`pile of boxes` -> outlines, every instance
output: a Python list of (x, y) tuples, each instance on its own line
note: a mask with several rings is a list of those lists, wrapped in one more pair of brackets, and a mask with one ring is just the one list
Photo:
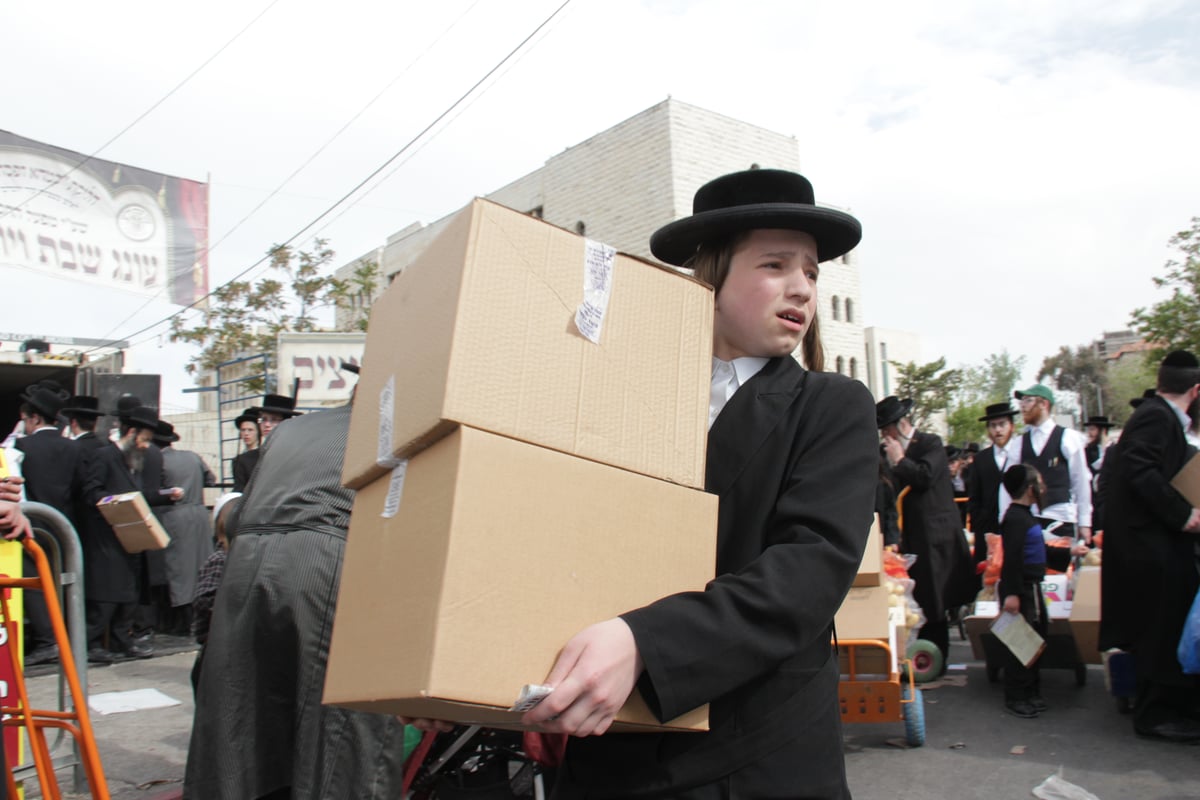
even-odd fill
[[(715, 573), (717, 498), (703, 492), (713, 314), (712, 290), (687, 276), (629, 256), (487, 201), (476, 200), (456, 216), (418, 261), (397, 277), (373, 308), (352, 417), (342, 481), (357, 492), (348, 538), (325, 687), (325, 702), (365, 710), (494, 726), (517, 726), (521, 714), (510, 710), (524, 685), (542, 683), (568, 639), (583, 628), (680, 591), (700, 591)], [(636, 693), (618, 716), (615, 729), (661, 727)], [(664, 727), (704, 730), (708, 711), (701, 707)]]
[[(863, 649), (858, 655), (855, 674), (889, 675), (897, 670), (897, 648), (903, 646), (907, 636), (904, 627), (904, 610), (890, 605), (889, 600), (891, 594), (885, 581), (882, 563), (883, 545), (877, 514), (869, 534), (863, 558), (851, 588), (835, 616), (835, 630), (838, 640), (873, 639), (889, 642), (889, 655), (881, 649)], [(839, 651), (841, 674), (850, 674), (847, 652), (844, 648)]]

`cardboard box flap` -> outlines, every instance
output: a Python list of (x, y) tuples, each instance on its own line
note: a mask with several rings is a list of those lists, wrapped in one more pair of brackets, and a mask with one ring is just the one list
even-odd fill
[(1174, 488), (1194, 507), (1200, 507), (1200, 452), (1191, 457), (1188, 461), (1172, 479), (1169, 484)]

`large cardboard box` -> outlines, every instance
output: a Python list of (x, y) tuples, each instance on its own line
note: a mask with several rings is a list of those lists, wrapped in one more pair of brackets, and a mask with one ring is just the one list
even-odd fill
[(150, 509), (141, 492), (132, 492), (105, 497), (98, 502), (97, 506), (112, 528), (115, 535), (126, 552), (135, 553), (151, 550), (163, 549), (170, 543), (170, 538)]
[(1193, 507), (1200, 507), (1200, 452), (1192, 457), (1172, 479), (1170, 483)]
[(882, 581), (883, 572), (882, 561), (883, 543), (878, 514), (875, 514), (872, 524), (863, 557), (854, 580), (851, 586), (860, 587), (879, 586)]
[[(325, 686), (324, 702), (356, 709), (516, 728), (521, 714), (509, 711), (524, 685), (542, 683), (568, 639), (583, 628), (674, 593), (702, 589), (715, 573), (717, 498), (713, 495), (462, 426), (408, 461), (401, 488), (387, 478), (358, 491), (350, 524)], [(618, 716), (618, 729), (634, 730), (658, 727), (657, 721), (636, 693)], [(707, 708), (699, 708), (666, 725), (673, 729), (706, 729)]]
[(1070, 628), (1083, 663), (1098, 664), (1103, 663), (1103, 658), (1099, 648), (1101, 566), (1084, 566), (1076, 570), (1074, 595), (1070, 611)]
[[(344, 465), (343, 483), (357, 489), (385, 475), (396, 459), (411, 457), (461, 423), (687, 486), (703, 487), (711, 359), (713, 300), (711, 288), (676, 271), (620, 254), (606, 254), (583, 238), (532, 217), (478, 199), (454, 217), (418, 260), (398, 276), (373, 306)], [(584, 328), (596, 321), (605, 302), (605, 275), (611, 279), (597, 343), (584, 336), (576, 322), (588, 286)]]
[(886, 586), (852, 587), (835, 616), (835, 631), (838, 639), (889, 639), (889, 593)]

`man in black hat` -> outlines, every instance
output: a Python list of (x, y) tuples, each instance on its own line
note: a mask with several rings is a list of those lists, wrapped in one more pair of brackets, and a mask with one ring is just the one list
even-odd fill
[(296, 398), (273, 394), (265, 394), (263, 405), (250, 410), (258, 413), (262, 436), (264, 441), (277, 426), (284, 420), (301, 415), (303, 413), (295, 410)]
[(973, 599), (969, 553), (954, 495), (946, 454), (940, 436), (915, 430), (909, 417), (913, 401), (889, 395), (876, 405), (876, 422), (881, 434), (884, 452), (898, 492), (910, 488), (902, 503), (902, 552), (918, 555), (910, 573), (915, 583), (914, 597), (927, 618), (919, 633), (919, 637), (937, 645), (943, 656), (942, 670), (949, 651), (947, 613)]
[(86, 453), (103, 445), (106, 441), (95, 435), (98, 419), (104, 414), (99, 408), (99, 399), (93, 396), (77, 395), (68, 399), (65, 406), (59, 414), (67, 420), (70, 436), (83, 448)]
[[(14, 447), (23, 453), (22, 466), (27, 500), (46, 504), (61, 512), (74, 526), (78, 527), (75, 500), (81, 488), (83, 475), (79, 449), (68, 439), (64, 438), (56, 424), (57, 418), (70, 395), (61, 387), (48, 380), (28, 387), (21, 395), (20, 415), (25, 427), (26, 435), (16, 440)], [(26, 665), (52, 662), (57, 658), (57, 649), (44, 599), (39, 592), (28, 592), (24, 606), (30, 622), (26, 632)], [(36, 568), (29, 556), (23, 555), (23, 570), (26, 577), (37, 577)]]
[(258, 409), (248, 408), (234, 420), (240, 440), (245, 450), (232, 459), (233, 492), (243, 492), (259, 460), (263, 434), (260, 428)]
[(1102, 466), (1104, 453), (1107, 446), (1108, 430), (1115, 426), (1108, 420), (1107, 416), (1099, 415), (1094, 415), (1089, 417), (1085, 424), (1085, 434), (1086, 438), (1085, 453), (1086, 460), (1093, 477), (1098, 475)]
[[(159, 499), (149, 497), (144, 461), (159, 423), (156, 411), (144, 406), (128, 412), (120, 423), (121, 438), (115, 444), (96, 449), (89, 461), (83, 495), (86, 504), (92, 511), (86, 524), (88, 533), (83, 539), (89, 654), (89, 661), (100, 664), (109, 663), (122, 657), (149, 658), (153, 649), (135, 642), (131, 637), (133, 616), (143, 588), (145, 559), (125, 551), (106, 520), (94, 507), (105, 496), (141, 491), (149, 504)], [(182, 498), (183, 490), (176, 487), (163, 496), (169, 502)], [(104, 647), (104, 636), (107, 629), (111, 646)]]
[(1145, 400), (1129, 419), (1118, 442), (1109, 449), (1104, 466), (1105, 549), (1102, 567), (1100, 650), (1118, 647), (1133, 652), (1138, 687), (1133, 712), (1134, 731), (1141, 736), (1179, 742), (1200, 742), (1200, 676), (1183, 674), (1176, 652), (1187, 614), (1200, 586), (1200, 573), (1197, 569), (1197, 545), (1200, 539), (1200, 511), (1169, 484), (1191, 455), (1184, 433), (1191, 422), (1186, 412), (1200, 394), (1200, 361), (1188, 351), (1173, 351), (1163, 361), (1158, 371), (1157, 396)]
[(987, 423), (987, 434), (992, 444), (981, 451), (975, 460), (968, 484), (969, 528), (975, 535), (974, 552), (974, 564), (982, 563), (987, 558), (986, 533), (998, 534), (1003, 511), (1011, 500), (1003, 486), (1002, 477), (1008, 466), (1020, 462), (1019, 440), (1013, 437), (1014, 427), (1013, 420), (1018, 412), (1007, 402), (989, 404), (979, 421)]

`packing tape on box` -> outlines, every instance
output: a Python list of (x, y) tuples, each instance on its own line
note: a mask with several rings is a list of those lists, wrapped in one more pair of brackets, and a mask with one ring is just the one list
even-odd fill
[(394, 457), (393, 450), (394, 415), (395, 401), (395, 375), (390, 375), (380, 392), (379, 407), (379, 430), (377, 450), (377, 464), (381, 467), (388, 469), (395, 469), (402, 461)]
[(595, 344), (599, 344), (602, 326), (611, 294), (613, 273), (615, 262), (616, 248), (585, 238), (584, 263), (584, 297), (576, 312), (575, 319), (576, 327), (583, 336)]
[(390, 475), (388, 492), (386, 496), (382, 516), (386, 518), (393, 518), (399, 510), (408, 460), (402, 459), (393, 467)]

